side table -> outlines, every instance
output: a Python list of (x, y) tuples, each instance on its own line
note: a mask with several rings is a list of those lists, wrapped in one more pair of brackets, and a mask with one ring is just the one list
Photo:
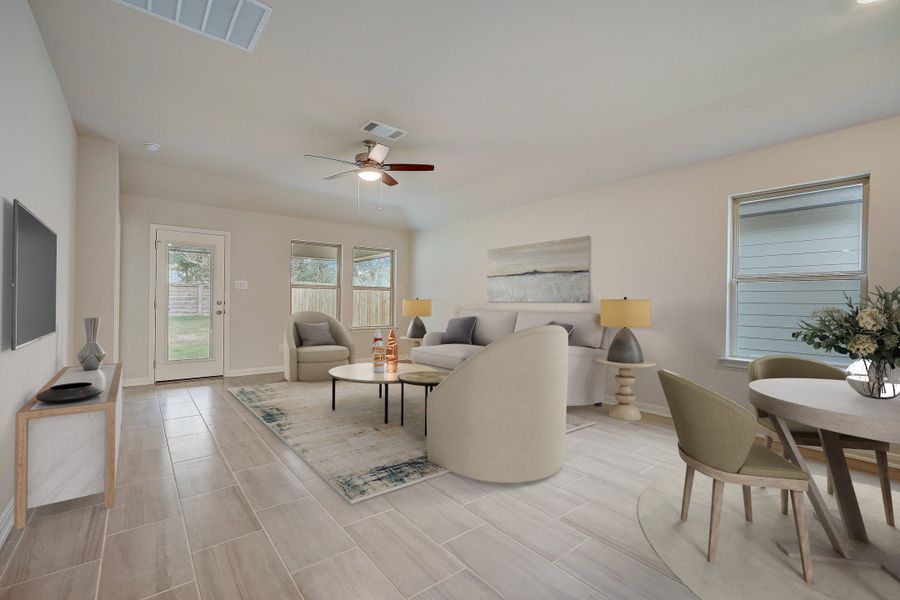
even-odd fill
[(610, 408), (609, 413), (610, 417), (627, 421), (636, 421), (642, 418), (640, 411), (634, 404), (635, 396), (631, 387), (636, 379), (631, 369), (647, 368), (656, 366), (656, 362), (628, 363), (613, 362), (603, 358), (598, 358), (594, 361), (604, 365), (619, 368), (615, 378), (619, 386), (615, 396), (618, 403)]

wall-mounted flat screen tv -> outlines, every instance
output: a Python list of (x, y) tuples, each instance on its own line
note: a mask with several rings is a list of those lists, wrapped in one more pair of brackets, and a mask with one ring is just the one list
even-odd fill
[(20, 202), (15, 199), (13, 210), (13, 308), (12, 350), (56, 331), (57, 235)]

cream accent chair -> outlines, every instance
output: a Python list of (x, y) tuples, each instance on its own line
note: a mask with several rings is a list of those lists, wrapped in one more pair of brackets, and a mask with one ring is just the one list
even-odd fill
[(557, 326), (541, 326), (516, 333), (490, 344), (457, 368), (433, 391), (428, 400), (428, 422), (427, 451), (429, 460), (459, 475), (482, 481), (509, 483), (540, 480), (556, 473), (562, 465), (565, 440), (567, 383), (568, 338), (564, 329)]
[[(354, 358), (352, 339), (342, 324), (336, 319), (325, 313), (313, 311), (300, 311), (292, 314), (285, 322), (284, 376), (287, 381), (303, 381), (308, 382), (329, 380), (328, 371), (333, 367), (352, 363)], [(332, 336), (338, 344), (305, 347), (301, 346), (297, 323), (318, 323), (324, 321), (329, 323)]]

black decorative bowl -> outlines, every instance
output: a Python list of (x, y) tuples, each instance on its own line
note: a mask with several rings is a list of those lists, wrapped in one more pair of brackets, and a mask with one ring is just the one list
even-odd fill
[(42, 402), (51, 403), (62, 403), (71, 402), (89, 399), (102, 394), (103, 388), (91, 382), (73, 382), (55, 385), (42, 392), (37, 395), (37, 399)]

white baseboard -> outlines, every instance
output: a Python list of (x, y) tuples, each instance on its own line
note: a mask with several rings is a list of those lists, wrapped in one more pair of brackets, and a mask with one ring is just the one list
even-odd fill
[(283, 372), (285, 366), (281, 365), (276, 366), (260, 367), (241, 369), (230, 369), (225, 374), (226, 377), (234, 377)]
[(133, 387), (147, 385), (152, 385), (154, 382), (148, 377), (137, 378), (125, 379), (123, 383), (123, 387)]
[(12, 530), (14, 525), (14, 498), (12, 498), (0, 516), (0, 545), (3, 544)]

